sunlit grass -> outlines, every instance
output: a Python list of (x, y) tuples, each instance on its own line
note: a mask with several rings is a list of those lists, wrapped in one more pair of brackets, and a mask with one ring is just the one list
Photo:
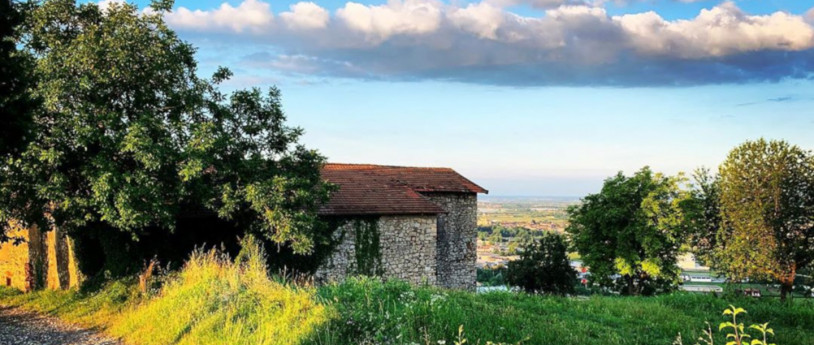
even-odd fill
[(114, 281), (95, 293), (82, 293), (70, 291), (40, 291), (30, 294), (0, 293), (1, 303), (19, 306), (57, 316), (68, 321), (91, 327), (101, 328), (108, 334), (132, 344), (144, 345), (175, 344), (213, 345), (230, 344), (274, 345), (279, 344), (297, 344), (313, 334), (314, 329), (328, 320), (328, 309), (315, 301), (315, 289), (308, 287), (290, 287), (269, 278), (262, 251), (254, 241), (246, 241), (240, 255), (234, 261), (213, 251), (194, 253), (183, 269), (167, 279), (165, 284), (157, 294), (149, 296), (138, 291), (136, 282)]
[(777, 335), (772, 342), (782, 345), (809, 345), (814, 337), (814, 300), (797, 299), (790, 305), (781, 304), (777, 299), (759, 299), (679, 293), (653, 297), (621, 297), (595, 296), (588, 298), (547, 297), (501, 292), (482, 294), (414, 286), (398, 281), (383, 282), (372, 278), (354, 278), (342, 283), (315, 288), (288, 283), (267, 275), (262, 250), (249, 242), (234, 261), (215, 252), (196, 252), (181, 271), (159, 277), (163, 284), (159, 290), (145, 293), (139, 291), (136, 279), (112, 281), (96, 292), (42, 291), (26, 294), (0, 289), (0, 304), (18, 306), (54, 315), (72, 322), (99, 329), (132, 345), (177, 344), (302, 344), (313, 345), (408, 344), (437, 345), (439, 340), (453, 345), (461, 325), (468, 345), (496, 341), (508, 343), (574, 345), (609, 344), (670, 345), (680, 332), (688, 345), (698, 337), (708, 320), (714, 327), (723, 320), (721, 313), (730, 303), (745, 308), (744, 323), (769, 323)]
[(534, 296), (505, 292), (479, 294), (457, 291), (446, 291), (429, 287), (416, 288), (402, 282), (381, 282), (374, 279), (363, 278), (321, 288), (319, 293), (326, 301), (331, 301), (338, 314), (329, 325), (319, 328), (319, 338), (312, 343), (324, 345), (379, 344), (436, 344), (439, 339), (453, 345), (459, 326), (463, 325), (466, 338), (470, 344), (498, 341), (507, 343), (577, 345), (638, 344), (642, 345), (671, 344), (680, 332), (690, 345), (700, 335), (708, 320), (714, 326), (725, 319), (720, 314), (731, 303), (749, 310), (743, 320), (748, 323), (769, 322), (777, 334), (774, 342), (780, 345), (809, 345), (814, 337), (814, 300), (797, 300), (791, 305), (783, 305), (776, 299), (756, 299), (741, 297), (726, 298), (700, 294), (682, 293), (652, 297), (629, 297), (595, 296), (587, 298), (568, 298), (552, 296)]

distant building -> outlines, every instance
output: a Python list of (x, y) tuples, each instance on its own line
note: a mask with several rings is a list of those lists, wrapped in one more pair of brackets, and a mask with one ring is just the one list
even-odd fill
[[(337, 281), (356, 273), (373, 273), (388, 278), (395, 278), (415, 283), (425, 283), (450, 288), (474, 289), (476, 285), (477, 235), (477, 194), (488, 191), (449, 168), (429, 168), (352, 164), (327, 164), (322, 171), (322, 177), (340, 188), (320, 211), (321, 216), (344, 222), (335, 235), (342, 240), (331, 256), (316, 272), (317, 281)], [(378, 257), (368, 257), (359, 251), (374, 248)], [(377, 243), (358, 243), (357, 239), (365, 241), (376, 239)], [(370, 232), (372, 228), (374, 233), (365, 235), (358, 232)]]

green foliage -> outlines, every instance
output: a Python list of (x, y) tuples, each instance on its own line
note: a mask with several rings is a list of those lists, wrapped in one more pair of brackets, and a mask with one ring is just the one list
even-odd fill
[[(32, 113), (38, 105), (38, 100), (33, 97), (28, 90), (32, 86), (33, 76), (31, 72), (32, 66), (31, 56), (24, 51), (18, 51), (17, 46), (20, 36), (20, 25), (24, 22), (25, 5), (9, 1), (0, 1), (0, 116), (2, 116), (0, 130), (0, 159), (7, 160), (7, 155), (17, 153), (23, 149), (27, 141), (31, 139)], [(3, 236), (0, 232), (0, 240)]]
[(796, 271), (810, 264), (814, 258), (814, 210), (814, 155), (784, 141), (768, 141), (762, 139), (755, 141), (749, 141), (732, 150), (720, 168), (720, 206), (723, 225), (717, 235), (720, 244), (716, 249), (716, 255), (722, 269), (733, 281), (748, 278), (774, 278), (781, 282), (783, 288), (781, 294), (782, 299), (791, 291)]
[(493, 268), (478, 268), (476, 272), (476, 280), (480, 285), (485, 286), (503, 286), (507, 284), (506, 279), (506, 275), (507, 271), (506, 267), (501, 266)]
[[(688, 181), (681, 175), (670, 177), (655, 173), (646, 167), (627, 178), (621, 173), (606, 180), (600, 193), (584, 197), (583, 203), (569, 208), (570, 225), (566, 228), (574, 247), (580, 254), (585, 264), (590, 267), (592, 281), (602, 286), (619, 290), (627, 294), (649, 294), (674, 288), (678, 281), (679, 270), (676, 264), (676, 257), (688, 231), (685, 210), (689, 207), (690, 193), (681, 187)], [(611, 277), (615, 274), (621, 274), (621, 283), (614, 281)]]
[(744, 324), (737, 321), (737, 315), (742, 313), (746, 313), (745, 309), (735, 307), (730, 305), (730, 307), (724, 310), (723, 315), (731, 315), (732, 321), (728, 321), (720, 323), (718, 329), (720, 331), (725, 329), (729, 329), (734, 333), (727, 334), (727, 339), (733, 339), (727, 342), (727, 345), (742, 345), (746, 338), (750, 338), (751, 336), (744, 332)]
[[(738, 315), (746, 313), (746, 309), (730, 305), (724, 310), (723, 315), (731, 317), (731, 321), (727, 321), (719, 323), (718, 332), (726, 330), (730, 332), (725, 335), (725, 345), (775, 345), (777, 344), (768, 342), (769, 335), (775, 336), (774, 330), (768, 327), (768, 323), (750, 325), (747, 330), (744, 324), (738, 321)], [(711, 327), (707, 321), (707, 329), (702, 332), (702, 336), (697, 340), (707, 345), (714, 345), (716, 337)], [(673, 345), (684, 345), (680, 334)], [(755, 330), (760, 333), (756, 336), (753, 336), (746, 331)]]
[(104, 12), (94, 3), (78, 5), (68, 0), (48, 0), (34, 7), (28, 14), (22, 41), (27, 52), (36, 57), (34, 96), (41, 98), (44, 106), (33, 115), (37, 135), (24, 151), (5, 161), (0, 172), (0, 223), (15, 219), (47, 228), (52, 223), (75, 234), (91, 223), (101, 223), (139, 238), (145, 228), (156, 227), (172, 230), (179, 215), (205, 211), (232, 222), (279, 245), (287, 245), (300, 254), (313, 251), (318, 205), (326, 199), (330, 189), (318, 175), (325, 158), (297, 143), (303, 131), (286, 125), (279, 90), (239, 90), (228, 95), (220, 92), (217, 85), (232, 74), (221, 68), (209, 79), (198, 78), (193, 46), (180, 40), (163, 22), (163, 11), (170, 7), (171, 1), (158, 1), (155, 12), (145, 13), (130, 4), (113, 2)]
[(570, 261), (567, 254), (567, 246), (565, 237), (555, 233), (546, 233), (538, 241), (530, 243), (523, 249), (519, 259), (509, 262), (506, 277), (508, 283), (513, 286), (517, 286), (529, 293), (547, 293), (564, 295), (573, 293), (576, 282), (576, 272), (570, 265)]
[(372, 276), (381, 276), (384, 272), (384, 268), (381, 261), (380, 236), (380, 232), (378, 228), (378, 218), (370, 218), (368, 219), (355, 219), (351, 221), (355, 237), (354, 245), (355, 253), (355, 261), (352, 265), (353, 274)]
[(719, 245), (719, 235), (722, 223), (720, 208), (720, 175), (711, 175), (709, 169), (702, 168), (697, 170), (693, 176), (694, 184), (691, 201), (686, 204), (690, 207), (686, 208), (687, 216), (685, 220), (689, 229), (688, 244), (698, 261), (715, 269), (723, 269), (723, 263), (716, 259), (715, 252)]

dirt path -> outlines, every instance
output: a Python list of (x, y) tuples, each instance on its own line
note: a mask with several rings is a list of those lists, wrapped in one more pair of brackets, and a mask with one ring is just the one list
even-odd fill
[(124, 345), (120, 342), (102, 336), (96, 331), (89, 329), (85, 329), (68, 324), (55, 318), (24, 311), (19, 309), (0, 306), (0, 345)]

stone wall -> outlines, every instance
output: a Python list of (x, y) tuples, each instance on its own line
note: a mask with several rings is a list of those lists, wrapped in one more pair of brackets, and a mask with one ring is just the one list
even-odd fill
[(72, 240), (59, 230), (43, 232), (34, 226), (28, 229), (14, 227), (9, 236), (23, 238), (23, 242), (16, 245), (11, 242), (0, 243), (0, 284), (13, 287), (23, 291), (30, 291), (39, 287), (46, 287), (52, 289), (65, 289), (78, 287), (82, 280), (73, 248)]
[(437, 251), (438, 255), (437, 280), (439, 286), (449, 288), (474, 290), (476, 286), (477, 234), (477, 195), (473, 193), (422, 193), (449, 213), (438, 216), (438, 232)]
[(29, 236), (27, 229), (21, 229), (13, 225), (12, 230), (7, 235), (13, 238), (22, 238), (25, 242), (16, 245), (10, 242), (0, 243), (0, 285), (15, 288), (24, 291), (30, 291), (32, 287), (32, 277), (29, 257), (30, 255), (28, 242)]
[[(379, 244), (378, 248), (380, 261), (375, 268), (382, 277), (404, 280), (416, 284), (436, 284), (436, 215), (406, 215), (404, 216), (384, 216), (373, 218), (360, 218), (364, 221), (376, 223), (374, 228), (378, 231)], [(317, 270), (315, 277), (318, 282), (340, 281), (349, 276), (357, 274), (360, 264), (356, 262), (360, 257), (365, 258), (357, 252), (358, 247), (356, 242), (358, 225), (358, 220), (349, 219), (345, 224), (338, 229), (334, 236), (341, 241), (335, 249), (334, 254)]]

